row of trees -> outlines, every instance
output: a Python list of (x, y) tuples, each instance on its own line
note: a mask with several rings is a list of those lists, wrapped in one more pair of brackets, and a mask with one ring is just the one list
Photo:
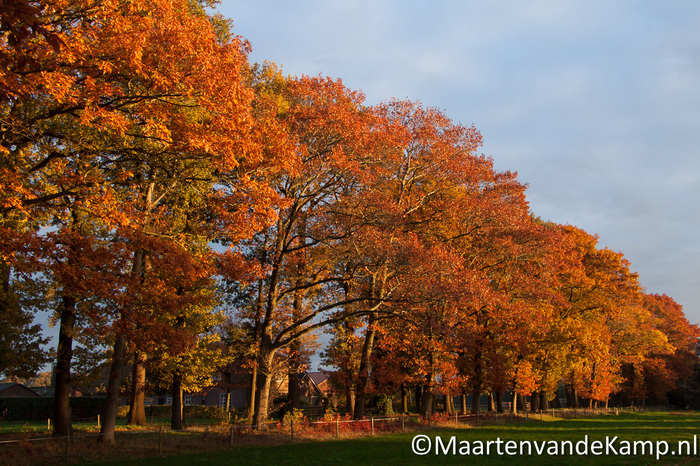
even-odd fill
[[(329, 78), (285, 77), (271, 64), (249, 65), (247, 41), (231, 34), (228, 22), (204, 10), (212, 4), (203, 0), (1, 0), (0, 149), (0, 265), (3, 280), (0, 373), (27, 377), (45, 362), (41, 329), (32, 323), (33, 312), (51, 307), (60, 330), (56, 359), (55, 430), (62, 435), (70, 431), (69, 395), (74, 355), (109, 356), (110, 373), (100, 440), (112, 443), (118, 402), (126, 365), (131, 367), (131, 423), (145, 422), (144, 399), (146, 372), (173, 391), (173, 428), (182, 428), (182, 390), (207, 386), (213, 373), (228, 364), (254, 375), (250, 414), (255, 426), (267, 420), (272, 377), (282, 366), (290, 375), (292, 393), (310, 340), (322, 328), (334, 335), (324, 357), (335, 368), (355, 417), (362, 418), (368, 394), (422, 386), (422, 413), (431, 414), (436, 394), (537, 393), (551, 398), (560, 379), (588, 398), (602, 401), (628, 383), (630, 396), (641, 397), (668, 389), (692, 370), (698, 333), (670, 297), (645, 294), (621, 254), (597, 246), (597, 238), (575, 227), (545, 222), (530, 213), (523, 186), (514, 173), (495, 171), (489, 158), (476, 154), (482, 138), (476, 129), (455, 124), (441, 112), (407, 100), (365, 106), (362, 95)], [(95, 368), (94, 359), (78, 358)]]

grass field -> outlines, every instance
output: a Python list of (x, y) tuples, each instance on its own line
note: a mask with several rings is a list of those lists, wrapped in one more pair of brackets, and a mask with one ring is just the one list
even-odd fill
[[(381, 465), (426, 464), (478, 464), (550, 465), (609, 464), (614, 465), (637, 464), (696, 464), (700, 463), (700, 424), (700, 412), (648, 412), (640, 413), (602, 414), (589, 418), (567, 419), (536, 416), (511, 422), (508, 416), (485, 420), (476, 425), (450, 423), (429, 429), (426, 424), (409, 432), (370, 436), (368, 432), (347, 432), (336, 440), (332, 429), (301, 428), (291, 444), (288, 430), (273, 431), (267, 434), (242, 434), (236, 438), (232, 449), (226, 427), (192, 429), (182, 433), (169, 432), (160, 436), (152, 431), (120, 434), (117, 447), (98, 445), (90, 432), (71, 441), (70, 464), (99, 465), (195, 465), (206, 464), (285, 465), (370, 464)], [(0, 464), (65, 464), (65, 446), (59, 441), (41, 442), (28, 441), (22, 445), (0, 446)], [(421, 457), (412, 451), (412, 443), (421, 434), (418, 446), (431, 445), (430, 453)], [(606, 436), (612, 448), (610, 455), (606, 455)], [(678, 455), (678, 442), (685, 442), (682, 453)], [(547, 455), (553, 448), (557, 448), (559, 455)], [(628, 445), (631, 454), (637, 449), (637, 455), (625, 454)], [(657, 456), (658, 447), (666, 455)], [(442, 446), (436, 447), (438, 436)], [(467, 444), (471, 450), (466, 456)], [(593, 455), (599, 449), (602, 455)]]
[[(84, 464), (134, 465), (139, 464), (165, 465), (234, 464), (259, 465), (294, 465), (363, 464), (386, 465), (421, 464), (464, 464), (491, 465), (507, 463), (516, 465), (601, 464), (619, 465), (632, 464), (698, 464), (700, 460), (700, 439), (696, 440), (694, 436), (700, 434), (700, 414), (692, 412), (669, 413), (664, 412), (605, 415), (584, 419), (532, 419), (528, 422), (487, 425), (461, 428), (447, 427), (423, 431), (340, 440), (314, 441), (290, 444), (239, 448), (216, 452), (190, 454), (117, 462)], [(432, 443), (431, 453), (424, 456), (416, 455), (412, 450), (412, 442), (416, 435), (427, 435)], [(464, 450), (465, 441), (478, 450), (479, 442), (486, 448), (487, 441), (493, 441), (490, 446), (491, 455), (460, 455), (460, 446)], [(435, 454), (435, 437), (441, 437), (443, 445), (449, 445), (451, 437), (455, 437), (455, 454), (448, 446), (448, 453)], [(633, 453), (635, 445), (640, 454), (644, 445), (644, 455), (605, 455), (606, 435), (610, 440), (611, 452), (625, 453), (625, 444), (629, 443), (629, 452)], [(500, 451), (506, 453), (506, 441), (512, 441), (514, 455), (498, 455), (495, 441), (501, 438)], [(546, 455), (546, 450), (553, 448), (553, 441), (565, 451), (559, 456)], [(529, 441), (533, 453), (528, 455), (523, 442), (524, 454), (520, 454), (521, 441)], [(545, 442), (545, 454), (537, 455), (535, 442)], [(657, 448), (665, 449), (663, 441), (668, 445), (668, 453), (657, 458)], [(681, 455), (675, 454), (679, 441), (686, 441)], [(584, 448), (583, 440), (588, 437), (588, 454), (583, 456)], [(603, 455), (593, 455), (595, 449), (599, 447)], [(594, 441), (601, 441), (600, 447), (595, 446)], [(571, 445), (562, 442), (571, 440)]]

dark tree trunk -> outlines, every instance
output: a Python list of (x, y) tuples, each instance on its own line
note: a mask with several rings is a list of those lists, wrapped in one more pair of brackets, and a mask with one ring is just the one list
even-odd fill
[[(265, 307), (265, 280), (259, 280), (257, 285), (258, 291), (255, 319), (253, 330), (252, 340), (256, 345), (260, 342), (262, 325), (260, 320), (263, 315)], [(249, 400), (247, 414), (247, 418), (252, 422), (254, 421), (256, 406), (256, 401), (258, 397), (257, 391), (258, 387), (258, 361), (256, 360), (253, 366), (252, 371)], [(264, 252), (262, 261), (264, 264), (266, 256)]]
[(72, 346), (75, 322), (76, 301), (74, 297), (63, 296), (60, 311), (60, 324), (55, 375), (54, 416), (54, 434), (58, 436), (66, 436), (70, 435), (72, 428), (70, 401), (71, 383), (71, 377), (70, 373), (72, 354), (73, 356)]
[(123, 370), (125, 361), (126, 339), (125, 335), (121, 332), (116, 334), (112, 363), (109, 376), (105, 406), (103, 413), (100, 434), (98, 437), (98, 442), (111, 444), (115, 443), (114, 433), (115, 431), (117, 414), (119, 403), (119, 397), (121, 384), (123, 376)]
[(502, 396), (502, 392), (501, 391), (497, 391), (495, 392), (496, 404), (496, 408), (498, 413), (503, 413), (504, 411)]
[(288, 401), (287, 406), (289, 410), (299, 408), (300, 394), (301, 396), (300, 382), (301, 376), (299, 368), (301, 363), (300, 362), (299, 355), (300, 343), (297, 341), (293, 341), (290, 345), (290, 351), (291, 355), (290, 360), (290, 365), (288, 373)]
[[(125, 363), (127, 338), (125, 334), (121, 331), (117, 331), (115, 338), (114, 348), (107, 389), (105, 405), (100, 433), (98, 437), (98, 442), (111, 444), (115, 443), (114, 435), (119, 402), (119, 398)], [(145, 253), (142, 249), (134, 251), (133, 263), (131, 272), (134, 277), (143, 278)], [(120, 322), (128, 318), (129, 312), (126, 308), (121, 313), (120, 320), (115, 327), (119, 328)]]
[(519, 409), (522, 409), (523, 411), (527, 410), (527, 403), (526, 398), (523, 394), (519, 393), (517, 395), (517, 399), (519, 407)]
[(559, 397), (557, 396), (556, 396), (551, 403), (551, 407), (554, 408), (558, 408), (556, 409), (562, 408), (561, 402)]
[[(436, 397), (435, 390), (434, 359), (434, 355), (433, 351), (429, 351), (428, 356), (428, 364), (426, 382), (423, 388), (423, 394), (421, 406), (421, 415), (424, 417), (431, 417), (435, 411)], [(432, 328), (429, 332), (429, 338), (432, 338)]]
[(420, 412), (421, 416), (425, 418), (431, 417), (434, 411), (434, 400), (435, 396), (433, 391), (432, 384), (428, 384), (423, 387), (423, 391), (421, 399)]
[(258, 371), (255, 407), (255, 412), (253, 420), (253, 426), (257, 429), (265, 429), (268, 416), (269, 403), (270, 392), (272, 379), (274, 375), (273, 370), (274, 357), (276, 350), (272, 348), (271, 342), (269, 336), (263, 335), (258, 362)]
[(401, 384), (401, 399), (402, 413), (405, 414), (408, 412), (409, 396), (409, 391), (406, 385), (405, 384)]
[(369, 315), (367, 330), (365, 336), (357, 380), (355, 405), (354, 409), (353, 418), (356, 420), (362, 419), (365, 414), (366, 392), (368, 386), (372, 352), (373, 348), (373, 344), (376, 332), (374, 324), (376, 319), (376, 312)]
[(145, 366), (147, 359), (147, 354), (138, 350), (134, 356), (134, 362), (132, 374), (132, 384), (130, 410), (127, 424), (132, 425), (146, 425), (145, 400), (145, 393), (146, 371)]
[(481, 389), (479, 386), (472, 391), (472, 405), (471, 412), (472, 414), (476, 414), (480, 413), (480, 407)]
[[(290, 354), (290, 363), (288, 377), (288, 409), (295, 409), (299, 408), (300, 398), (301, 394), (300, 381), (302, 375), (300, 371), (301, 363), (300, 353), (302, 344), (299, 340), (294, 340), (289, 344)], [(302, 319), (304, 315), (304, 302), (305, 294), (302, 290), (304, 285), (302, 280), (298, 280), (296, 284), (299, 290), (294, 293), (293, 308), (293, 317), (294, 321), (298, 321)], [(306, 224), (303, 219), (299, 225), (299, 237), (304, 238), (306, 234)], [(306, 272), (305, 267), (305, 261), (301, 260), (298, 265), (298, 276), (305, 276)]]
[(418, 384), (415, 387), (415, 410), (416, 412), (420, 412), (421, 404), (422, 403), (423, 389), (422, 385)]

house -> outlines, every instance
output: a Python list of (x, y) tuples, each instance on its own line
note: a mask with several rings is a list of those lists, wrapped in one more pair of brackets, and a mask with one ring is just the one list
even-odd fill
[(300, 385), (302, 397), (308, 404), (320, 404), (323, 398), (334, 398), (336, 390), (335, 389), (331, 382), (328, 374), (324, 372), (305, 372), (300, 381)]
[(33, 390), (21, 384), (17, 383), (0, 383), (0, 397), (4, 398), (13, 397), (40, 397), (40, 395)]
[[(247, 406), (250, 394), (250, 382), (251, 378), (249, 374), (234, 374), (226, 384), (220, 382), (216, 385), (197, 392), (187, 392), (183, 393), (183, 405), (188, 406), (193, 405), (214, 406), (225, 409), (227, 405), (230, 410), (243, 408)], [(145, 405), (171, 405), (173, 400), (171, 392), (158, 396), (156, 395), (145, 398)]]
[[(228, 401), (228, 406), (230, 410), (242, 408), (247, 405), (247, 390), (238, 388), (234, 388), (227, 392), (218, 387), (211, 387), (211, 388), (195, 392), (187, 392), (183, 393), (183, 406), (189, 406), (194, 405), (213, 406), (225, 409)], [(172, 394), (167, 394), (160, 396), (153, 396), (145, 398), (145, 405), (171, 405), (173, 401)]]

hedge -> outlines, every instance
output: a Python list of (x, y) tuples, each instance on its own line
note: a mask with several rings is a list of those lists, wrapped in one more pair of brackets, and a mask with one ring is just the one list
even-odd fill
[[(54, 397), (9, 397), (7, 398), (0, 398), (0, 419), (11, 421), (39, 421), (48, 419), (53, 417)], [(96, 418), (103, 411), (106, 399), (103, 397), (71, 397), (70, 402), (72, 413), (73, 420)]]

